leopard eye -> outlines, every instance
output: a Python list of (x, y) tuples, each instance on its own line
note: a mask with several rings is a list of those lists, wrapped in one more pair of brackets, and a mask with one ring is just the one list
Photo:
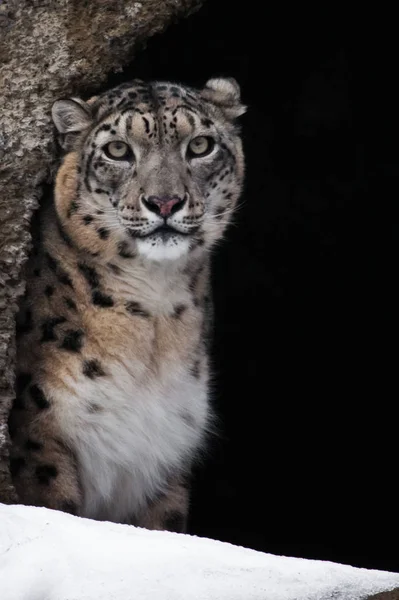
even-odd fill
[(189, 158), (196, 158), (205, 156), (209, 154), (213, 149), (215, 144), (214, 140), (210, 137), (204, 136), (199, 136), (192, 139), (188, 146), (187, 153)]
[(124, 142), (120, 141), (112, 141), (105, 145), (103, 149), (107, 157), (116, 160), (126, 160), (130, 158), (132, 154), (130, 147)]

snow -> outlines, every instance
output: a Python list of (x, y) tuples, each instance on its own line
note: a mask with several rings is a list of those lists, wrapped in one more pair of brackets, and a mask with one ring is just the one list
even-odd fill
[(0, 600), (285, 600), (361, 600), (369, 595), (399, 587), (399, 574), (367, 570), (326, 562), (275, 556), (212, 540), (185, 535), (153, 531), (105, 522), (95, 522), (42, 508), (0, 505)]

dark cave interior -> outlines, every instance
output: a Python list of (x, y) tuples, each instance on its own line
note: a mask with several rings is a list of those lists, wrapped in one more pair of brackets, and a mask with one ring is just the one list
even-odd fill
[(395, 346), (396, 311), (393, 258), (398, 238), (398, 209), (391, 192), (397, 168), (393, 121), (395, 115), (389, 59), (389, 31), (384, 44), (376, 49), (364, 28), (352, 26), (347, 15), (331, 4), (306, 9), (301, 3), (290, 7), (249, 3), (233, 7), (227, 0), (208, 0), (200, 11), (152, 39), (127, 69), (111, 76), (107, 87), (134, 77), (175, 80), (201, 86), (212, 75), (234, 76), (241, 85), (243, 99), (250, 109), (241, 120), (246, 154), (247, 172), (243, 204), (225, 240), (214, 256), (213, 279), (216, 318), (213, 363), (215, 382), (213, 400), (224, 427), (219, 438), (213, 441), (207, 461), (195, 473), (190, 532), (277, 554), (336, 561), (369, 568), (399, 571), (399, 553), (394, 548), (398, 533), (394, 481), (399, 473), (395, 459), (397, 432), (393, 409), (396, 378), (392, 350)]

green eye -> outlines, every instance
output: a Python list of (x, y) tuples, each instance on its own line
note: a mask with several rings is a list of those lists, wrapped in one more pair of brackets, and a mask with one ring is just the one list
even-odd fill
[(204, 136), (199, 136), (192, 139), (188, 146), (188, 154), (189, 158), (203, 157), (209, 154), (213, 149), (215, 144), (214, 140), (210, 137)]
[(119, 141), (110, 142), (104, 146), (104, 151), (106, 155), (110, 158), (114, 160), (119, 160), (128, 159), (131, 155), (131, 151), (129, 146), (125, 142)]

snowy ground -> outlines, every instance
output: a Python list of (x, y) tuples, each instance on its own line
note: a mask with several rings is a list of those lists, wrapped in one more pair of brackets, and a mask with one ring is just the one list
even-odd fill
[(122, 525), (95, 522), (44, 509), (29, 507), (0, 505), (0, 600), (270, 600), (341, 600), (361, 600), (369, 595), (399, 587), (399, 574), (365, 570), (331, 563), (273, 556), (211, 540), (163, 532), (154, 532)]

